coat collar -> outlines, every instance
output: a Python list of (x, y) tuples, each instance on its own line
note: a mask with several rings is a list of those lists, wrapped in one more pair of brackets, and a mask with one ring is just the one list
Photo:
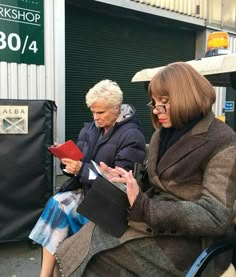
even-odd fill
[(158, 182), (158, 186), (162, 187), (159, 182), (161, 182), (157, 176), (156, 172), (157, 170), (159, 176), (167, 169), (172, 166), (176, 163), (184, 156), (193, 151), (202, 145), (208, 142), (208, 134), (207, 136), (208, 129), (212, 122), (215, 117), (214, 113), (210, 112), (198, 123), (194, 126), (192, 130), (181, 137), (174, 145), (169, 148), (160, 161), (158, 167), (157, 166), (158, 155), (159, 151), (160, 139), (160, 130), (158, 130), (154, 133), (150, 142), (149, 150), (148, 165), (149, 176), (152, 178), (155, 183)]

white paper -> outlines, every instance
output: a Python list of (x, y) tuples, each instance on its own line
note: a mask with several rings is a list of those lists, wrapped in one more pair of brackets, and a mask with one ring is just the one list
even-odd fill
[(91, 160), (91, 162), (99, 175), (103, 175), (102, 172), (101, 172), (99, 167), (100, 167), (95, 161)]
[(89, 175), (88, 179), (91, 180), (95, 180), (98, 175), (92, 170), (89, 168)]

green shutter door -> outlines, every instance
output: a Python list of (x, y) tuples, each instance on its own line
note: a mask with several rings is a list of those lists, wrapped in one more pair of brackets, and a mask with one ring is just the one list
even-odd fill
[(124, 103), (128, 103), (133, 104), (136, 108), (144, 130), (147, 142), (149, 142), (153, 129), (151, 124), (149, 111), (145, 104), (148, 102), (148, 97), (145, 91), (143, 83), (131, 83), (131, 79), (136, 72), (142, 69), (160, 66), (175, 61), (184, 61), (194, 59), (195, 47), (195, 33), (191, 31), (159, 27), (147, 23), (129, 19), (116, 18), (78, 8), (71, 6), (66, 6), (66, 138), (76, 140), (79, 130), (83, 127), (83, 122), (92, 120), (91, 115), (85, 103), (85, 96), (87, 92), (94, 84), (103, 79), (109, 79), (117, 81), (124, 93)]

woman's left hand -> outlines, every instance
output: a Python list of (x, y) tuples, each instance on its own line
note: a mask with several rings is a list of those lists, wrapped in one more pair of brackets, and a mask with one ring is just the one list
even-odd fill
[(63, 165), (65, 165), (66, 172), (72, 174), (77, 175), (82, 165), (82, 162), (81, 161), (77, 161), (67, 158), (63, 158), (61, 161)]
[[(103, 162), (100, 162), (100, 170), (109, 180), (114, 177), (120, 177), (120, 175), (117, 169), (116, 168), (112, 168), (108, 166)], [(121, 180), (120, 182), (122, 182)]]

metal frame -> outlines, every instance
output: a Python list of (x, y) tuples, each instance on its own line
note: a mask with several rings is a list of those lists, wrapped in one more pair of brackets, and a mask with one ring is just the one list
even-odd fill
[(235, 254), (236, 252), (236, 239), (234, 238), (235, 239), (231, 239), (220, 241), (216, 243), (202, 251), (202, 252), (195, 261), (193, 265), (192, 265), (190, 269), (185, 276), (186, 277), (199, 277), (200, 275), (204, 270), (210, 261), (216, 256), (231, 249), (233, 249)]

